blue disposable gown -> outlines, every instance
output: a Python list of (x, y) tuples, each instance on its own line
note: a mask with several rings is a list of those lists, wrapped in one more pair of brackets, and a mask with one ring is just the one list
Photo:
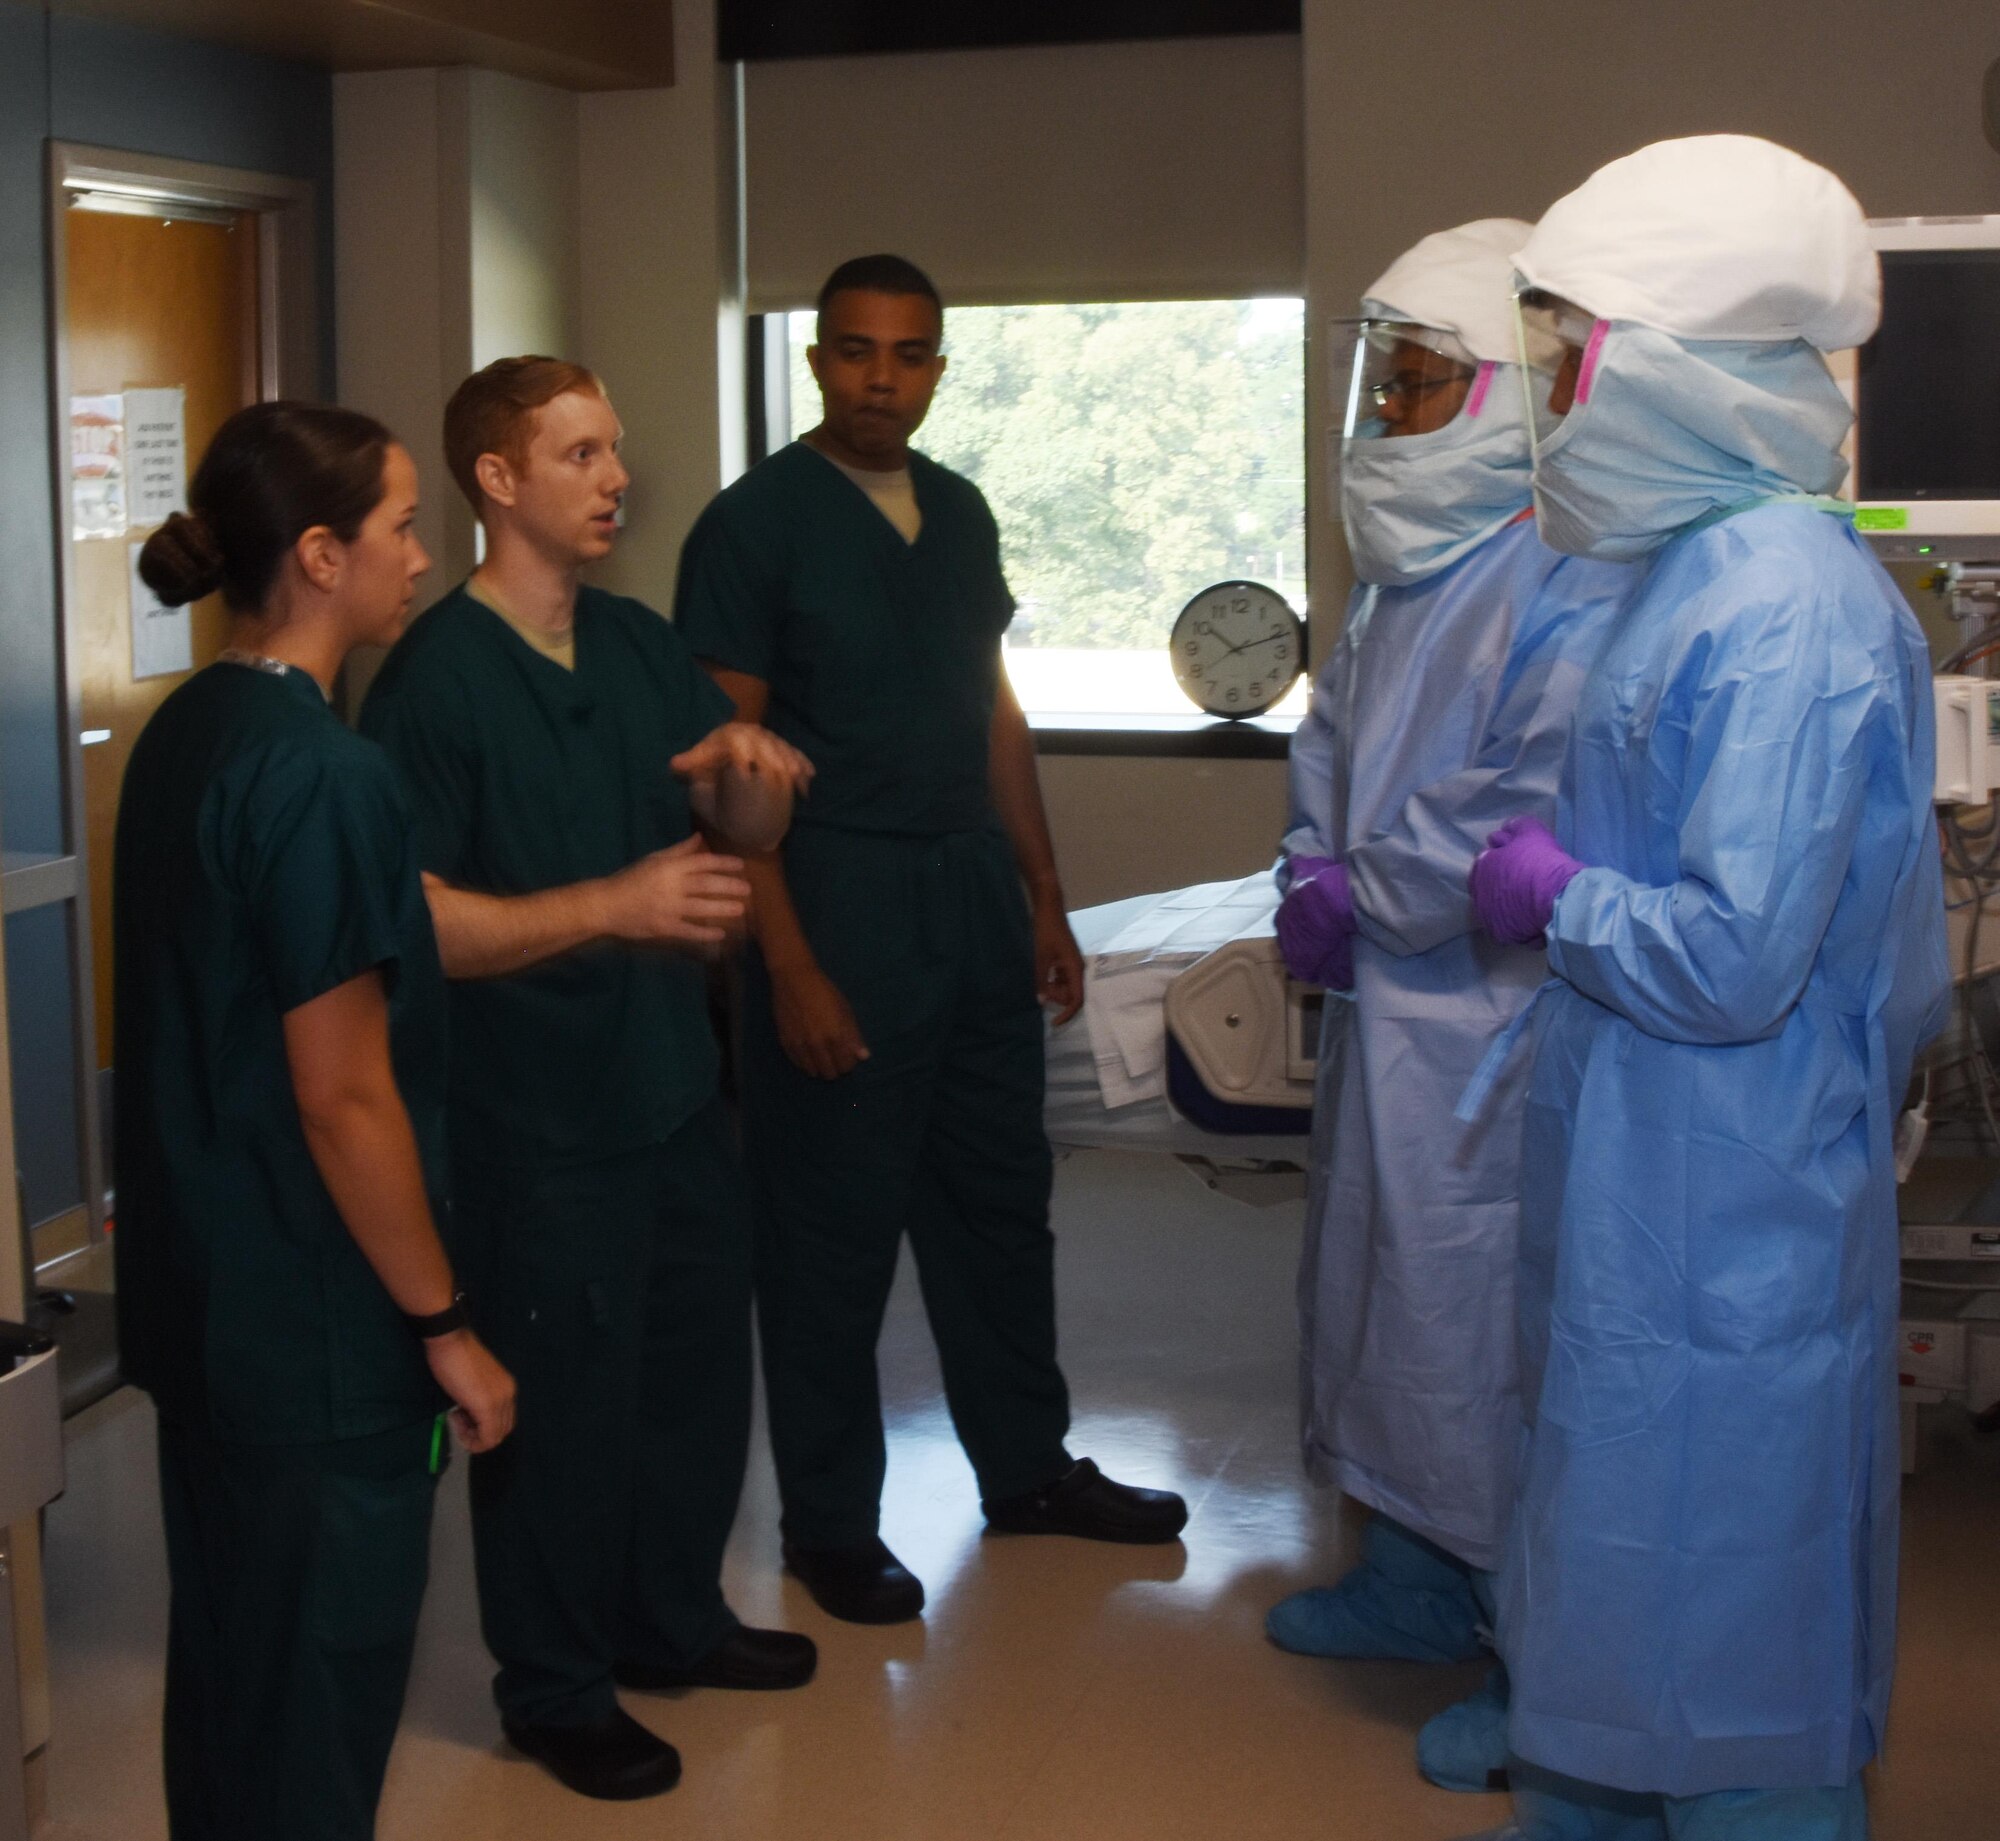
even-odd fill
[(1415, 585), (1362, 590), (1292, 749), (1293, 820), (1286, 851), (1340, 858), (1349, 866), (1359, 926), (1352, 1000), (1328, 999), (1318, 1075), (1308, 1227), (1300, 1284), (1304, 1442), (1311, 1470), (1482, 1570), (1497, 1565), (1511, 1495), (1520, 1424), (1513, 1308), (1521, 1073), (1470, 1126), (1454, 1120), (1453, 1106), (1489, 1046), (1546, 976), (1540, 952), (1500, 946), (1475, 931), (1466, 887), (1470, 864), (1499, 820), (1521, 810), (1553, 818), (1556, 787), (1583, 676), (1640, 576), (1635, 569), (1560, 557), (1523, 521), (1510, 524), (1451, 566)]
[(1899, 1468), (1893, 1345), (1899, 1286), (1892, 1130), (1916, 1050), (1940, 1022), (1948, 989), (1940, 870), (1931, 811), (1934, 741), (1926, 644), (1897, 591), (1845, 522), (1801, 506), (1767, 506), (1670, 542), (1584, 693), (1556, 831), (1587, 866), (1559, 898), (1547, 937), (1556, 984), (1541, 1009), (1525, 1122), (1520, 1299), (1529, 1436), (1500, 1589), (1500, 1643), (1512, 1677), (1512, 1746), (1529, 1761), (1596, 1784), (1677, 1795), (1846, 1784), (1878, 1748), (1892, 1673)]

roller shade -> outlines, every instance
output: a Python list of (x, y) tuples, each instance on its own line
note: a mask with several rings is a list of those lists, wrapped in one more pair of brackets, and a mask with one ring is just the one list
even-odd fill
[(967, 304), (1220, 297), (1302, 293), (1304, 265), (1302, 88), (1299, 40), (1277, 35), (1165, 42), (775, 62), (745, 67), (746, 251), (750, 309), (770, 312), (809, 305), (830, 269), (852, 255), (890, 249), (925, 266), (949, 300)]

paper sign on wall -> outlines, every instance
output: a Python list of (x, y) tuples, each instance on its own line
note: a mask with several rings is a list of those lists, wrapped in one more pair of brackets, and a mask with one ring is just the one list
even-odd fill
[(155, 526), (186, 507), (186, 454), (183, 388), (129, 388), (124, 392), (125, 456), (128, 477), (127, 520), (131, 527)]
[(167, 608), (146, 584), (139, 571), (139, 560), (144, 544), (135, 540), (128, 545), (128, 571), (130, 586), (130, 619), (133, 652), (132, 675), (135, 680), (185, 672), (192, 668), (191, 614), (187, 607)]
[(122, 537), (127, 529), (124, 406), (122, 395), (72, 396), (70, 412), (73, 535), (77, 540)]

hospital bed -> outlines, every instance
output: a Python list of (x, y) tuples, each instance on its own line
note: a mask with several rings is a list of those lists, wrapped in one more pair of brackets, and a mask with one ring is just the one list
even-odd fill
[(1268, 871), (1248, 877), (1144, 896), (1075, 912), (1069, 918), (1086, 962), (1086, 1003), (1077, 1020), (1048, 1034), (1046, 1119), (1050, 1138), (1059, 1148), (1109, 1148), (1177, 1155), (1212, 1187), (1247, 1200), (1276, 1200), (1302, 1193), (1322, 995), (1287, 978), (1274, 934), (1278, 893)]

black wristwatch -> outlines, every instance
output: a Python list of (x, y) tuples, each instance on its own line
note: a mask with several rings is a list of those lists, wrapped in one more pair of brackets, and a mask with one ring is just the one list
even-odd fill
[(466, 1307), (466, 1294), (459, 1290), (445, 1309), (428, 1315), (405, 1313), (405, 1320), (414, 1336), (421, 1340), (435, 1339), (467, 1328), (469, 1323)]

